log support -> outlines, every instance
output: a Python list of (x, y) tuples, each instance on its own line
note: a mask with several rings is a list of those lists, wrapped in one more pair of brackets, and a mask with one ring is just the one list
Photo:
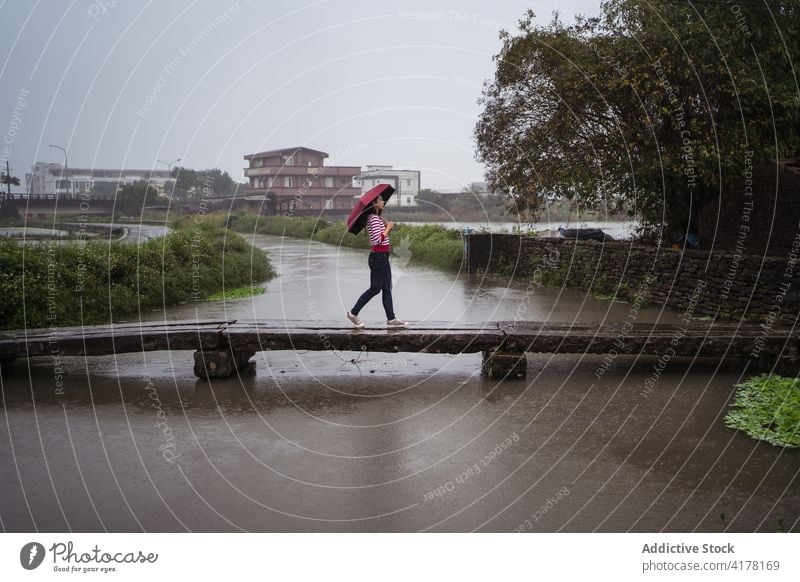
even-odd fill
[(234, 375), (240, 370), (248, 365), (250, 358), (254, 355), (255, 351), (245, 350), (220, 349), (218, 350), (199, 350), (194, 353), (194, 372), (196, 376), (200, 378), (217, 379), (227, 378)]
[(483, 351), (483, 359), (481, 369), (481, 373), (492, 379), (500, 380), (505, 379), (525, 379), (527, 370), (527, 361), (524, 353), (511, 352), (507, 352), (497, 349), (491, 350)]

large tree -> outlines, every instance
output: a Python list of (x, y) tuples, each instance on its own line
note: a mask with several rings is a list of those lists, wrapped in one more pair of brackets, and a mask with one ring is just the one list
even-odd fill
[(800, 92), (794, 64), (800, 61), (800, 0), (730, 2), (665, 0), (607, 0), (598, 18), (580, 18), (567, 26), (556, 17), (548, 26), (534, 26), (532, 12), (527, 13), (516, 34), (502, 32), (494, 82), (486, 86), (482, 99), (484, 109), (475, 130), (478, 158), (487, 165), (487, 179), (492, 190), (511, 191), (511, 204), (521, 214), (534, 216), (543, 208), (547, 194), (562, 195), (586, 208), (622, 208), (639, 217), (646, 228), (676, 232), (697, 231), (697, 214), (725, 185), (743, 184), (745, 171), (765, 160), (795, 156), (800, 152)]
[(138, 181), (133, 183), (122, 186), (117, 192), (115, 204), (115, 216), (140, 216), (146, 206), (156, 203), (159, 199), (159, 195), (157, 190), (145, 181)]
[(8, 188), (13, 185), (16, 186), (20, 186), (20, 181), (18, 177), (2, 172), (0, 175), (0, 183), (3, 187), (3, 189)]
[(175, 198), (182, 201), (192, 201), (196, 202), (203, 198), (208, 198), (234, 195), (242, 186), (236, 183), (227, 172), (216, 168), (204, 170), (194, 170), (190, 168), (177, 167), (172, 169), (172, 176), (175, 180), (175, 185), (172, 193)]

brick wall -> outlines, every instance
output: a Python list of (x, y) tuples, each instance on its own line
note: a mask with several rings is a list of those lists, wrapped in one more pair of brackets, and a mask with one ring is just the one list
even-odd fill
[[(784, 255), (772, 257), (694, 250), (677, 251), (669, 249), (635, 245), (622, 241), (601, 243), (592, 241), (578, 241), (556, 238), (536, 238), (511, 235), (472, 234), (468, 236), (467, 268), (470, 273), (488, 272), (509, 274), (522, 279), (533, 279), (544, 284), (589, 289), (596, 293), (615, 294), (626, 300), (645, 289), (650, 303), (663, 304), (675, 310), (685, 310), (691, 304), (694, 317), (744, 318), (772, 325), (784, 325), (796, 322), (800, 311), (800, 234)], [(792, 232), (797, 233), (800, 225), (795, 224)]]

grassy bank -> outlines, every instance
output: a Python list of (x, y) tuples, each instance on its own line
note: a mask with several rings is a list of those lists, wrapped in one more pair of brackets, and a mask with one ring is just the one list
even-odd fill
[(165, 237), (154, 239), (140, 245), (118, 242), (64, 242), (23, 245), (13, 241), (0, 241), (0, 326), (5, 329), (13, 329), (105, 323), (123, 320), (147, 310), (204, 299), (219, 291), (260, 283), (275, 275), (266, 253), (250, 245), (241, 237), (209, 223), (183, 228)]
[[(287, 236), (353, 248), (368, 249), (370, 247), (365, 231), (356, 236), (346, 232), (345, 223), (328, 221), (311, 217), (270, 217), (260, 216), (254, 213), (235, 213), (227, 215), (207, 215), (206, 220), (215, 224), (224, 225), (236, 231), (249, 234), (255, 233)], [(450, 270), (460, 269), (463, 253), (463, 243), (460, 233), (437, 225), (416, 226), (398, 225), (391, 235), (392, 244), (394, 253), (404, 258), (409, 258), (412, 263), (424, 264)]]
[(733, 404), (734, 409), (726, 415), (725, 422), (728, 427), (742, 430), (755, 439), (762, 440), (779, 447), (800, 447), (800, 380), (772, 375), (761, 375), (750, 379), (742, 384), (737, 385), (738, 390)]
[(266, 293), (265, 287), (247, 286), (232, 289), (228, 289), (214, 294), (208, 297), (208, 301), (227, 301), (248, 298)]

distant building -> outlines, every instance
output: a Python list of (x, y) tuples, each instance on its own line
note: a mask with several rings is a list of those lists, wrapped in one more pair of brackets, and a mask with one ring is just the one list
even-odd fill
[(37, 162), (32, 167), (31, 172), (26, 174), (26, 186), (28, 194), (53, 194), (66, 195), (70, 194), (81, 195), (88, 194), (98, 183), (105, 183), (116, 184), (117, 188), (139, 181), (145, 181), (158, 190), (161, 194), (165, 194), (170, 175), (168, 170), (77, 168), (69, 167), (66, 174), (63, 164)]
[(487, 182), (472, 182), (468, 187), (471, 192), (476, 194), (485, 195), (490, 195), (493, 193), (489, 189)]
[(376, 185), (384, 183), (389, 183), (395, 188), (395, 192), (386, 206), (398, 206), (405, 207), (418, 205), (416, 198), (420, 189), (420, 172), (415, 170), (403, 170), (395, 169), (391, 166), (379, 165), (367, 165), (365, 171), (353, 179), (353, 184), (360, 189), (361, 193), (364, 193)]
[(298, 211), (347, 210), (353, 208), (354, 200), (360, 193), (353, 185), (353, 178), (360, 173), (361, 168), (357, 166), (324, 166), (324, 159), (328, 157), (328, 153), (304, 147), (295, 147), (248, 154), (243, 157), (250, 163), (243, 173), (250, 183), (242, 195), (250, 200), (263, 199), (270, 213), (280, 214), (293, 213)]

